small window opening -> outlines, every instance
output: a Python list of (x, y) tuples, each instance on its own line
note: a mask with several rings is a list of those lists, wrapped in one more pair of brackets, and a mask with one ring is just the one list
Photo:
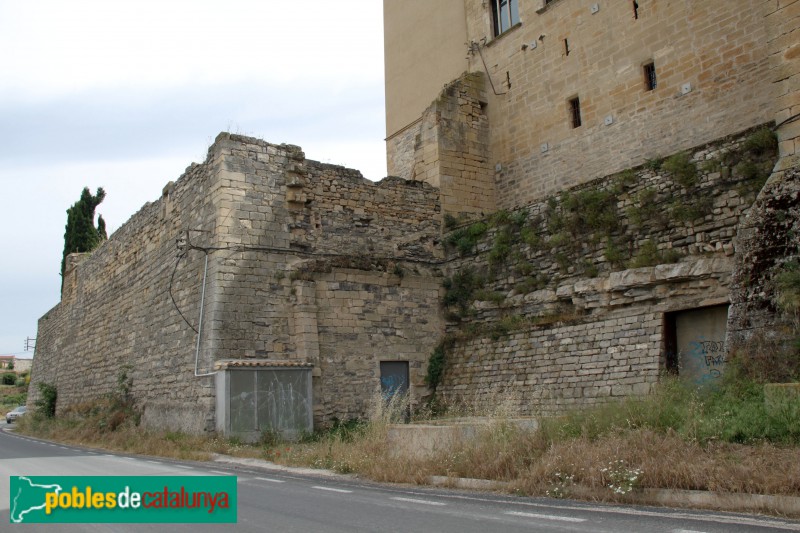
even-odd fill
[(564, 40), (565, 54), (568, 56), (570, 54), (570, 50), (568, 40), (566, 37)]
[(578, 97), (569, 100), (571, 124), (573, 128), (577, 128), (581, 126), (582, 122), (581, 119), (580, 102)]
[(639, 17), (638, 8), (639, 10), (639, 5), (637, 1), (635, 0), (632, 2), (634, 14), (634, 19), (637, 19), (637, 21)]
[(657, 82), (655, 66), (653, 62), (647, 64), (643, 66), (644, 72), (646, 90), (650, 91), (656, 89), (657, 85)]

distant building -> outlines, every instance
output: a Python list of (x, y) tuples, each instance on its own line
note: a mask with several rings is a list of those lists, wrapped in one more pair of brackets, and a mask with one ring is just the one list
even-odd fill
[(32, 359), (22, 359), (12, 355), (8, 356), (0, 356), (0, 369), (7, 369), (12, 368), (15, 372), (20, 373), (30, 371), (32, 364)]

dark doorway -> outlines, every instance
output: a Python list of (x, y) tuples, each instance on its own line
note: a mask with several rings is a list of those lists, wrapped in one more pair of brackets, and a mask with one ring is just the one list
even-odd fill
[(697, 385), (711, 384), (717, 382), (723, 375), (726, 362), (725, 340), (727, 321), (728, 305), (723, 305), (675, 312), (665, 314), (664, 332), (666, 368), (670, 372), (679, 374), (684, 379)]
[(407, 394), (409, 386), (409, 365), (408, 361), (380, 361), (380, 370), (381, 392), (384, 398), (388, 399), (397, 394)]

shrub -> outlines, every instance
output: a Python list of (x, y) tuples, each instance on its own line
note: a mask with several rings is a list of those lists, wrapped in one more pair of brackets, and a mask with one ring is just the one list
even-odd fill
[(664, 162), (663, 158), (658, 158), (654, 159), (646, 159), (644, 166), (648, 169), (656, 172), (660, 171)]
[(672, 175), (673, 179), (682, 186), (687, 188), (696, 184), (697, 176), (697, 167), (688, 154), (683, 151), (666, 159), (663, 164), (663, 168)]
[(457, 248), (459, 252), (462, 256), (471, 252), (481, 237), (485, 234), (488, 229), (488, 224), (479, 221), (474, 223), (469, 226), (457, 230), (451, 233), (445, 240), (446, 245)]
[(638, 268), (657, 265), (660, 261), (660, 257), (655, 243), (651, 240), (646, 240), (641, 244), (637, 253), (630, 262), (629, 267), (632, 268)]
[(764, 127), (757, 130), (747, 137), (742, 146), (744, 150), (757, 157), (769, 153), (776, 151), (778, 147), (778, 141), (777, 136), (771, 128)]
[(43, 382), (37, 384), (40, 394), (40, 398), (36, 400), (35, 405), (37, 409), (37, 413), (46, 418), (53, 418), (56, 412), (57, 392), (56, 386)]
[(511, 250), (512, 242), (512, 236), (510, 227), (507, 226), (500, 230), (497, 234), (491, 250), (488, 255), (488, 260), (490, 265), (496, 265), (505, 260)]
[(15, 385), (16, 383), (16, 374), (12, 373), (5, 373), (2, 377), (2, 384), (5, 385)]
[(657, 191), (653, 188), (647, 188), (638, 193), (636, 200), (636, 205), (627, 209), (627, 215), (632, 225), (641, 226), (649, 222), (660, 221), (661, 215), (661, 209), (657, 202)]
[(793, 315), (800, 313), (800, 265), (795, 261), (791, 261), (784, 264), (779, 272), (774, 279), (776, 294), (776, 300), (779, 307), (783, 312)]
[(437, 346), (432, 353), (429, 359), (426, 377), (426, 382), (429, 387), (435, 390), (441, 380), (442, 374), (443, 374), (446, 360), (445, 347), (445, 342), (441, 341)]
[(478, 289), (482, 288), (484, 283), (482, 277), (478, 276), (471, 268), (466, 268), (461, 271), (455, 273), (451, 278), (447, 278), (443, 281), (443, 285), (446, 291), (443, 300), (444, 307), (457, 306), (463, 313), (467, 309), (473, 298), (473, 293)]
[(443, 218), (443, 221), (445, 229), (450, 230), (454, 229), (458, 225), (458, 221), (452, 214), (446, 213)]
[(702, 218), (711, 213), (713, 209), (713, 199), (709, 197), (706, 196), (697, 198), (685, 203), (679, 200), (672, 203), (670, 207), (670, 214), (673, 219), (680, 222), (692, 222), (697, 219)]

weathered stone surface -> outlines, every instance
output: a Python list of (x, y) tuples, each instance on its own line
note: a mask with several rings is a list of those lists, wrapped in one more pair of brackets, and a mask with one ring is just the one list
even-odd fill
[[(215, 361), (226, 359), (297, 360), (314, 364), (315, 422), (363, 416), (380, 383), (380, 360), (408, 360), (413, 402), (424, 393), (425, 364), (443, 326), (438, 305), (440, 282), (432, 267), (442, 252), (436, 247), (441, 223), (437, 191), (429, 185), (390, 177), (375, 185), (356, 171), (306, 160), (298, 146), (275, 146), (261, 140), (220, 133), (203, 164), (190, 166), (180, 179), (164, 188), (161, 199), (146, 205), (90, 256), (71, 257), (60, 304), (40, 319), (30, 401), (36, 401), (38, 382), (53, 383), (59, 390), (58, 410), (114, 391), (122, 371), (132, 378), (132, 393), (146, 426), (173, 428), (195, 433), (214, 428), (214, 387), (207, 374), (212, 372)], [(206, 280), (202, 323), (199, 327), (203, 276)], [(200, 329), (199, 353), (196, 333)]]

